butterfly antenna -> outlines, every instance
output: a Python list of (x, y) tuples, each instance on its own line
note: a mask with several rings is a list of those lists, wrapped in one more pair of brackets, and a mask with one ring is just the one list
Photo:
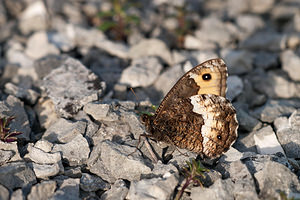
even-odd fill
[(135, 97), (137, 102), (139, 102), (139, 100), (137, 96), (132, 87), (130, 87), (131, 92), (133, 93)]

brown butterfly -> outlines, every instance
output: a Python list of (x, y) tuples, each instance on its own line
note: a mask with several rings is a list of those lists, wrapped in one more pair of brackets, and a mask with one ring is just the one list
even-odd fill
[(228, 150), (237, 138), (237, 133), (238, 123), (236, 117), (236, 112), (231, 103), (225, 97), (226, 93), (227, 67), (222, 59), (211, 59), (195, 67), (181, 77), (178, 81), (168, 93), (163, 100), (153, 116), (145, 114), (140, 117), (145, 126), (150, 138), (172, 144), (180, 148), (183, 148), (207, 157), (212, 158), (217, 157)]

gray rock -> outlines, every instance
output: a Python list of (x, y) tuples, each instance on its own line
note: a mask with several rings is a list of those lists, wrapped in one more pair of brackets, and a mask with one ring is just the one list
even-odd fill
[(0, 142), (0, 147), (1, 151), (6, 151), (2, 153), (6, 154), (6, 156), (4, 154), (4, 160), (6, 160), (5, 157), (7, 156), (11, 157), (9, 156), (11, 153), (8, 152), (12, 152), (12, 157), (9, 160), (10, 162), (15, 161), (21, 161), (22, 159), (19, 152), (17, 144), (17, 142), (6, 143), (1, 141)]
[(196, 37), (191, 35), (186, 35), (184, 41), (184, 48), (186, 49), (190, 49), (194, 50), (195, 49), (200, 50), (204, 50), (217, 49), (216, 44), (210, 41), (204, 40), (206, 39)]
[(270, 11), (273, 7), (275, 3), (275, 0), (267, 0), (263, 1), (257, 0), (251, 0), (253, 1), (249, 1), (251, 9), (252, 12), (255, 13), (260, 14)]
[(279, 117), (274, 120), (274, 125), (276, 132), (282, 129), (289, 128), (290, 126), (288, 118), (284, 116), (280, 117)]
[(278, 58), (277, 54), (263, 51), (259, 51), (259, 52), (255, 54), (254, 60), (253, 63), (257, 68), (268, 69), (274, 67), (276, 67), (278, 64)]
[(45, 30), (47, 27), (47, 20), (48, 16), (47, 14), (47, 10), (43, 1), (38, 0), (33, 3), (29, 4), (29, 5), (21, 14), (19, 20), (19, 28), (22, 33), (26, 35), (33, 31)]
[(11, 190), (18, 188), (28, 187), (28, 186), (36, 183), (36, 177), (33, 171), (29, 168), (25, 162), (12, 162), (14, 163), (9, 163), (5, 164), (0, 167), (0, 183), (8, 189)]
[(279, 33), (268, 31), (259, 31), (261, 32), (257, 32), (250, 37), (240, 43), (240, 48), (245, 49), (252, 50), (256, 50), (275, 51), (279, 51), (284, 49), (286, 45), (286, 37), (283, 35)]
[(0, 166), (6, 163), (14, 156), (14, 152), (10, 150), (4, 150), (0, 149)]
[(249, 1), (235, 0), (229, 0), (227, 3), (226, 7), (228, 11), (227, 11), (229, 16), (234, 17), (238, 16), (243, 13), (247, 12), (250, 8), (249, 5)]
[(29, 125), (29, 121), (26, 113), (24, 107), (24, 103), (15, 97), (11, 95), (9, 95), (5, 101), (0, 101), (0, 107), (1, 113), (0, 113), (2, 117), (9, 117), (14, 116), (15, 118), (11, 123), (9, 127), (11, 128), (11, 131), (17, 131), (22, 133), (23, 134), (16, 136), (19, 138), (26, 139), (24, 140), (29, 141), (30, 137), (31, 129)]
[(22, 189), (18, 189), (12, 193), (10, 199), (13, 200), (25, 200), (25, 195), (23, 193)]
[(300, 75), (299, 77), (300, 71), (300, 57), (295, 54), (292, 50), (285, 50), (281, 55), (282, 66), (283, 70), (287, 72), (290, 78), (295, 81), (300, 81)]
[(65, 144), (57, 144), (53, 146), (52, 152), (61, 152), (63, 159), (63, 160), (71, 166), (75, 166), (85, 164), (87, 161), (90, 151), (89, 145), (86, 139), (80, 134), (77, 135), (77, 136), (72, 139), (72, 140)]
[(9, 200), (9, 193), (8, 188), (7, 190), (4, 186), (0, 185), (0, 199), (3, 200)]
[(69, 57), (60, 67), (51, 71), (51, 73), (44, 77), (42, 85), (48, 95), (55, 105), (56, 109), (62, 116), (69, 117), (77, 113), (83, 106), (89, 102), (93, 101), (98, 100), (102, 93), (105, 88), (105, 83), (100, 81), (95, 74), (91, 72), (86, 68), (78, 61)]
[(57, 121), (59, 120), (59, 116), (55, 111), (55, 106), (52, 100), (48, 98), (40, 98), (34, 108), (35, 113), (36, 113), (40, 124), (43, 128), (47, 129)]
[(30, 74), (32, 69), (33, 63), (33, 59), (27, 56), (24, 52), (24, 50), (21, 44), (13, 40), (12, 40), (8, 42), (8, 49), (6, 52), (5, 56), (7, 60), (10, 63), (17, 64), (21, 67), (18, 70), (18, 74), (20, 74), (20, 71), (23, 70), (23, 71), (27, 70), (27, 74), (31, 76), (29, 77), (32, 77), (32, 74)]
[(236, 20), (238, 26), (244, 31), (245, 31), (247, 36), (248, 36), (253, 33), (259, 29), (261, 29), (265, 24), (261, 17), (260, 17), (256, 15), (245, 14), (243, 15), (239, 15)]
[(34, 67), (35, 71), (38, 76), (39, 79), (41, 80), (52, 71), (52, 70), (57, 68), (63, 64), (68, 58), (68, 56), (62, 55), (49, 55), (47, 56), (35, 61), (34, 63)]
[(230, 26), (234, 26), (233, 24), (227, 23), (222, 22), (220, 19), (215, 16), (204, 17), (201, 23), (201, 29), (195, 31), (195, 34), (197, 38), (201, 38), (201, 40), (203, 40), (213, 42), (221, 46), (222, 47), (226, 47), (229, 43), (233, 41), (235, 37), (235, 34), (230, 30)]
[(59, 172), (63, 171), (63, 167), (61, 163), (60, 161), (60, 163), (48, 164), (40, 164), (32, 163), (32, 167), (35, 174), (37, 178), (42, 179), (49, 179), (47, 178), (51, 177), (55, 176), (59, 174)]
[(142, 40), (138, 43), (130, 47), (129, 53), (129, 57), (132, 59), (134, 59), (147, 56), (155, 56), (159, 57), (167, 63), (167, 64), (172, 65), (173, 61), (172, 60), (172, 56), (170, 51), (166, 45), (161, 40), (155, 39), (145, 39), (143, 40)]
[(38, 184), (34, 185), (31, 189), (30, 193), (28, 194), (27, 198), (31, 200), (45, 200), (50, 199), (53, 195), (55, 191), (56, 187), (56, 182), (51, 180), (47, 181), (44, 181)]
[(47, 34), (48, 36), (49, 43), (56, 46), (58, 49), (64, 52), (66, 52), (70, 51), (75, 48), (75, 45), (74, 40), (72, 40), (66, 35), (60, 32), (51, 32)]
[(99, 190), (106, 190), (110, 189), (110, 184), (109, 184), (99, 177), (97, 176), (86, 173), (82, 173), (82, 175), (80, 179), (80, 188), (85, 191), (88, 192), (93, 192)]
[(96, 47), (105, 51), (111, 55), (114, 56), (124, 59), (127, 59), (130, 54), (129, 49), (129, 47), (122, 43), (120, 43), (108, 40), (104, 39), (106, 40), (97, 40), (97, 42), (95, 44)]
[(300, 125), (299, 120), (300, 110), (297, 110), (293, 112), (293, 114), (289, 117), (287, 125), (285, 120), (282, 126), (277, 129), (276, 135), (286, 154), (288, 158), (299, 158), (300, 156), (300, 146), (299, 129)]
[(64, 180), (63, 181), (61, 185), (60, 185), (59, 189), (56, 190), (51, 200), (79, 200), (79, 187), (80, 179), (77, 179), (69, 178)]
[(65, 118), (61, 118), (49, 127), (43, 135), (43, 139), (53, 143), (54, 142), (67, 143), (74, 139), (77, 135), (83, 135), (85, 132), (86, 127), (86, 123), (82, 121), (79, 121), (73, 122), (69, 120), (63, 119)]
[(40, 32), (36, 32), (28, 39), (27, 43), (27, 47), (25, 51), (26, 54), (30, 57), (34, 59), (38, 59), (48, 55), (52, 54), (56, 55), (60, 53), (58, 48), (54, 45), (50, 43), (49, 44), (47, 32), (43, 31), (38, 31)]
[(260, 190), (259, 195), (260, 198), (265, 199), (280, 199), (281, 197), (280, 192), (284, 193), (287, 197), (288, 198), (299, 198), (300, 194), (300, 184), (299, 180), (295, 174), (290, 171), (287, 167), (281, 164), (274, 162), (270, 162), (270, 161), (265, 163), (264, 167), (259, 171), (254, 174), (254, 176), (257, 181)]
[(183, 67), (179, 64), (178, 64), (169, 68), (165, 71), (158, 77), (157, 81), (155, 81), (154, 86), (155, 90), (162, 93), (162, 96), (165, 96), (172, 87), (184, 73)]
[(128, 188), (126, 187), (126, 183), (121, 179), (119, 179), (112, 185), (110, 190), (107, 191), (102, 194), (100, 199), (103, 200), (122, 200), (126, 198), (128, 192)]
[(243, 83), (241, 79), (237, 76), (229, 76), (227, 80), (227, 84), (228, 88), (226, 94), (226, 98), (230, 100), (231, 101), (241, 94), (243, 90)]
[(277, 117), (282, 116), (286, 116), (291, 114), (298, 108), (300, 108), (300, 103), (299, 101), (289, 100), (269, 100), (265, 105), (254, 110), (251, 114), (255, 117), (259, 119), (264, 122), (272, 123)]
[(190, 196), (192, 200), (206, 200), (210, 199), (223, 200), (232, 200), (234, 199), (234, 195), (232, 191), (234, 190), (234, 183), (229, 179), (221, 180), (223, 179), (219, 179), (215, 181), (215, 182), (212, 186), (208, 188), (200, 187), (193, 187), (191, 190), (191, 196)]
[(245, 131), (250, 132), (258, 129), (261, 128), (262, 124), (260, 121), (250, 115), (248, 111), (242, 108), (243, 107), (239, 105), (241, 104), (235, 103), (237, 104), (233, 104), (236, 109), (238, 122), (239, 122), (239, 129)]
[(34, 147), (42, 150), (43, 151), (48, 153), (49, 152), (52, 150), (53, 144), (45, 140), (40, 140), (36, 142), (34, 146)]
[(238, 50), (224, 49), (221, 51), (221, 55), (224, 59), (228, 68), (229, 74), (236, 74), (241, 75), (239, 74), (249, 73), (251, 70), (252, 72), (252, 60), (253, 55), (249, 52), (244, 50)]
[(69, 168), (71, 169), (66, 168), (64, 172), (64, 175), (67, 176), (71, 178), (80, 178), (82, 176), (81, 167), (76, 167), (74, 168)]
[(27, 149), (28, 153), (24, 156), (24, 158), (32, 161), (39, 164), (52, 164), (57, 163), (61, 161), (61, 157), (60, 153), (49, 153), (45, 152), (42, 150), (36, 147), (32, 147), (34, 146), (30, 143), (29, 142)]
[(4, 25), (7, 21), (6, 13), (7, 15), (6, 10), (4, 7), (4, 5), (1, 1), (0, 6), (0, 14), (1, 12), (0, 17), (0, 27)]
[(119, 120), (119, 116), (114, 112), (112, 110), (111, 105), (107, 104), (104, 104), (92, 102), (87, 104), (86, 104), (83, 109), (84, 111), (85, 112), (90, 115), (96, 120), (99, 121), (117, 121)]
[(28, 103), (32, 105), (36, 102), (39, 96), (39, 93), (31, 89), (27, 89), (17, 86), (12, 83), (6, 83), (5, 86), (4, 91), (8, 94), (12, 95), (23, 100)]
[(274, 132), (271, 126), (267, 126), (257, 131), (254, 135), (254, 139), (258, 154), (275, 154), (278, 152), (282, 153), (284, 156), (285, 154), (281, 146), (278, 141)]
[(120, 83), (123, 84), (127, 85), (131, 87), (145, 87), (149, 86), (154, 83), (163, 67), (162, 65), (156, 57), (142, 57), (144, 58), (134, 59), (131, 64), (131, 65), (122, 72), (120, 80)]
[(127, 198), (131, 200), (148, 199), (171, 199), (175, 188), (179, 182), (177, 174), (166, 173), (162, 178), (143, 179), (139, 181), (132, 181), (128, 192)]
[[(142, 174), (148, 174), (151, 172), (151, 168), (145, 164), (143, 159), (140, 153), (138, 152), (133, 153), (136, 149), (132, 147), (117, 144), (107, 140), (106, 140), (97, 144), (94, 148), (90, 156), (87, 164), (90, 171), (91, 172), (99, 176), (103, 179), (109, 182), (115, 182), (118, 178), (126, 179), (130, 181), (135, 180), (139, 180)], [(133, 154), (129, 156), (132, 152)]]

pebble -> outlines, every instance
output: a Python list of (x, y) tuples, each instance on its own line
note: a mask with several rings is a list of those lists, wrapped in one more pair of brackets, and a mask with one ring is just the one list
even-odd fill
[(5, 87), (4, 91), (8, 94), (12, 95), (18, 98), (23, 100), (27, 103), (31, 104), (32, 106), (36, 102), (39, 96), (39, 93), (31, 89), (27, 89), (25, 88), (19, 87), (12, 83), (8, 83), (3, 87)]
[(109, 184), (101, 179), (100, 177), (93, 175), (91, 175), (87, 173), (83, 173), (80, 179), (80, 189), (81, 189), (87, 192), (91, 192), (99, 190), (106, 190), (110, 189), (110, 184)]
[(86, 164), (87, 160), (88, 160), (90, 151), (89, 145), (87, 141), (81, 134), (77, 134), (73, 139), (65, 144), (55, 144), (52, 150), (53, 153), (58, 152), (62, 154), (63, 161), (67, 163), (70, 166), (76, 166)]
[(46, 130), (42, 137), (43, 139), (53, 143), (54, 142), (66, 143), (71, 141), (72, 140), (78, 135), (83, 135), (85, 132), (86, 127), (86, 123), (82, 121), (73, 122), (69, 120), (63, 119), (65, 118), (61, 118), (58, 120), (51, 126)]
[(120, 83), (128, 86), (133, 88), (138, 87), (145, 87), (149, 86), (155, 82), (159, 75), (163, 67), (162, 65), (156, 57), (142, 57), (144, 58), (134, 59), (129, 67), (124, 70), (123, 71), (120, 78)]
[(50, 181), (44, 181), (38, 184), (34, 185), (31, 189), (30, 193), (28, 195), (28, 199), (37, 200), (46, 200), (52, 197), (55, 191), (56, 187), (56, 182), (54, 181), (48, 180)]
[(38, 148), (37, 148), (30, 143), (29, 142), (27, 149), (28, 153), (23, 157), (26, 159), (28, 159), (36, 163), (43, 164), (52, 164), (57, 163), (61, 161), (61, 157), (60, 153), (49, 153), (45, 152), (42, 150)]
[(226, 98), (230, 100), (231, 101), (233, 100), (241, 94), (243, 90), (243, 83), (241, 79), (237, 76), (229, 76), (227, 80), (227, 85), (228, 85), (226, 94)]
[(112, 185), (110, 190), (107, 191), (102, 194), (100, 199), (103, 200), (121, 200), (125, 199), (128, 192), (128, 189), (124, 180), (120, 179), (118, 181), (117, 179), (113, 185)]
[(77, 113), (83, 106), (89, 102), (98, 100), (102, 94), (105, 88), (105, 83), (100, 81), (98, 77), (93, 73), (86, 68), (78, 61), (69, 57), (68, 59), (63, 62), (61, 66), (53, 70), (45, 77), (44, 77), (42, 85), (49, 98), (52, 100), (58, 113), (65, 117), (69, 117)]
[(293, 51), (289, 50), (286, 50), (288, 51), (284, 51), (281, 55), (282, 65), (283, 70), (288, 73), (289, 77), (293, 80), (296, 81), (300, 81), (300, 75), (299, 77), (300, 71), (300, 57), (296, 55)]
[(145, 39), (143, 40), (129, 48), (129, 58), (134, 59), (147, 56), (156, 56), (161, 58), (165, 62), (170, 65), (172, 65), (173, 61), (172, 60), (172, 56), (170, 50), (169, 50), (164, 42), (160, 40), (156, 39)]
[(0, 185), (0, 199), (5, 200), (9, 200), (9, 193), (8, 188), (7, 190), (4, 186)]

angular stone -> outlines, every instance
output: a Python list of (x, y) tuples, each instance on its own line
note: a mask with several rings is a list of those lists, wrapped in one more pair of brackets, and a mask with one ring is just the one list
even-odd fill
[(111, 107), (109, 104), (104, 104), (91, 102), (91, 103), (86, 104), (83, 109), (84, 111), (85, 112), (93, 117), (95, 120), (100, 121), (117, 121), (119, 120), (119, 116), (114, 112), (112, 112)]
[[(1, 151), (5, 151), (3, 153), (7, 155), (3, 157), (5, 157), (7, 158), (6, 156), (10, 157), (11, 152), (12, 152), (12, 156), (9, 160), (10, 162), (15, 161), (21, 161), (22, 159), (19, 152), (17, 144), (17, 142), (14, 142), (8, 143), (0, 141), (0, 147)], [(4, 160), (6, 160), (5, 158)]]
[(67, 143), (74, 139), (77, 135), (83, 135), (85, 132), (86, 127), (86, 123), (82, 121), (73, 122), (69, 120), (63, 119), (65, 118), (61, 118), (49, 127), (43, 135), (43, 139), (53, 143), (54, 142)]
[(143, 179), (139, 181), (132, 181), (128, 192), (127, 198), (131, 200), (136, 200), (145, 199), (151, 197), (151, 199), (171, 199), (175, 188), (179, 182), (176, 174), (167, 173), (161, 178)]
[(47, 32), (43, 31), (38, 31), (40, 32), (36, 32), (28, 39), (27, 43), (27, 47), (25, 51), (26, 54), (30, 57), (34, 59), (38, 59), (51, 54), (57, 55), (60, 53), (58, 48), (56, 48), (56, 46), (50, 43), (49, 44)]
[(248, 114), (249, 112), (245, 110), (238, 105), (239, 104), (234, 104), (235, 109), (236, 108), (238, 123), (239, 121), (239, 129), (242, 130), (249, 132), (256, 130), (260, 128), (261, 128), (262, 124), (260, 121)]
[(162, 65), (156, 57), (142, 57), (144, 58), (134, 59), (129, 67), (124, 70), (123, 71), (120, 79), (120, 83), (123, 84), (127, 85), (131, 87), (145, 87), (149, 86), (154, 83), (163, 67)]
[(253, 55), (249, 52), (244, 50), (239, 50), (223, 49), (221, 52), (222, 57), (224, 58), (225, 62), (228, 67), (229, 74), (238, 74), (238, 75), (251, 72), (253, 67), (252, 63), (253, 57), (252, 59)]
[(27, 89), (20, 87), (17, 86), (12, 83), (9, 83), (5, 84), (5, 89), (4, 89), (7, 94), (9, 94), (13, 95), (18, 98), (19, 98), (32, 105), (36, 102), (39, 96), (39, 93), (31, 89)]
[[(144, 163), (144, 159), (142, 158), (140, 153), (138, 152), (133, 153), (135, 150), (135, 148), (111, 142), (111, 141), (106, 140), (97, 144), (94, 148), (90, 156), (87, 164), (90, 171), (91, 172), (99, 176), (103, 179), (109, 182), (115, 182), (118, 178), (126, 179), (130, 181), (135, 180), (139, 180), (142, 174), (148, 174), (151, 172), (151, 168)], [(132, 155), (127, 156), (132, 153)]]
[(300, 103), (299, 101), (289, 100), (269, 100), (265, 105), (258, 108), (254, 110), (251, 114), (255, 117), (259, 119), (264, 122), (272, 123), (276, 118), (280, 116), (284, 116), (292, 114), (297, 108), (300, 108)]
[(61, 185), (60, 185), (59, 189), (56, 190), (52, 198), (52, 199), (59, 200), (77, 200), (81, 199), (79, 196), (79, 187), (80, 179), (77, 179), (69, 178), (64, 180), (63, 181)]
[(39, 0), (32, 3), (21, 13), (19, 20), (19, 28), (23, 34), (27, 35), (28, 34), (33, 31), (44, 30), (47, 28), (47, 19), (48, 15), (47, 14), (47, 10), (45, 4), (43, 3), (44, 2)]
[(140, 42), (132, 46), (129, 51), (129, 57), (132, 59), (134, 59), (147, 56), (157, 56), (159, 57), (167, 63), (167, 64), (172, 65), (173, 61), (172, 62), (172, 57), (170, 51), (166, 45), (165, 43), (160, 40), (156, 39), (144, 39), (146, 40), (141, 40)]
[(86, 173), (83, 173), (80, 179), (80, 188), (85, 191), (88, 192), (94, 192), (98, 190), (106, 190), (110, 189), (110, 184), (109, 184), (99, 177), (97, 176)]
[(89, 102), (98, 100), (98, 99), (102, 94), (105, 87), (105, 83), (100, 81), (98, 77), (93, 73), (86, 68), (78, 61), (71, 58), (67, 58), (61, 66), (51, 71), (51, 73), (44, 77), (42, 85), (44, 89), (50, 98), (53, 102), (57, 110), (61, 115), (65, 117), (69, 117), (77, 113), (83, 106)]
[(283, 50), (286, 46), (286, 37), (282, 34), (276, 32), (266, 31), (259, 31), (261, 32), (257, 32), (250, 37), (240, 43), (240, 48), (244, 49), (253, 50), (257, 50), (274, 51), (278, 51)]
[(9, 200), (9, 193), (8, 188), (7, 190), (4, 186), (0, 185), (0, 199), (3, 200)]
[(259, 51), (257, 54), (256, 52), (253, 63), (257, 68), (267, 69), (278, 66), (278, 55), (276, 53), (272, 53), (263, 51)]
[(277, 154), (275, 153), (280, 152), (284, 155), (285, 154), (281, 146), (278, 141), (274, 132), (271, 126), (267, 126), (257, 131), (254, 135), (254, 139), (255, 143), (258, 153), (263, 154)]
[(39, 120), (41, 127), (47, 129), (59, 119), (59, 115), (55, 112), (55, 106), (51, 100), (52, 99), (44, 98), (40, 98), (38, 101), (38, 102), (34, 108), (35, 111)]
[(10, 190), (14, 190), (15, 188), (19, 188), (28, 187), (28, 185), (31, 185), (36, 183), (36, 177), (33, 171), (29, 168), (25, 162), (12, 162), (14, 163), (9, 163), (5, 164), (0, 167), (0, 183), (8, 189)]
[(56, 188), (56, 182), (51, 180), (47, 181), (44, 181), (38, 184), (34, 185), (31, 189), (30, 193), (28, 194), (27, 198), (31, 200), (46, 200), (50, 199), (53, 195)]
[(300, 81), (300, 57), (295, 54), (292, 50), (286, 50), (288, 51), (284, 51), (281, 55), (282, 66), (283, 70), (287, 72), (290, 78), (295, 81)]
[(29, 125), (29, 121), (26, 113), (24, 107), (24, 103), (15, 97), (11, 95), (9, 95), (5, 101), (0, 101), (0, 109), (1, 113), (0, 113), (2, 117), (10, 117), (14, 116), (15, 118), (11, 123), (9, 127), (11, 128), (11, 131), (17, 131), (22, 133), (23, 134), (16, 136), (19, 138), (26, 139), (24, 140), (29, 141), (30, 137), (31, 129)]
[(6, 163), (14, 156), (14, 152), (10, 150), (4, 150), (0, 149), (0, 166)]
[(243, 83), (241, 79), (237, 76), (229, 76), (227, 80), (227, 84), (228, 88), (226, 94), (226, 98), (230, 100), (231, 101), (241, 94), (243, 90)]
[(300, 194), (300, 182), (296, 175), (290, 171), (287, 167), (281, 164), (274, 162), (269, 161), (265, 163), (264, 167), (259, 171), (254, 174), (254, 176), (258, 184), (259, 188), (259, 197), (262, 199), (281, 199), (280, 194), (280, 193), (284, 193), (287, 197), (288, 198), (299, 198)]
[(44, 152), (44, 151), (40, 149), (35, 147), (30, 143), (27, 148), (28, 153), (23, 157), (26, 159), (28, 159), (36, 163), (41, 164), (52, 164), (57, 163), (61, 161), (61, 157), (60, 153), (50, 153)]
[(61, 152), (63, 159), (63, 160), (71, 166), (75, 166), (79, 165), (86, 164), (87, 161), (89, 156), (90, 150), (89, 145), (86, 139), (80, 134), (79, 133), (76, 137), (67, 143), (65, 144), (57, 144), (53, 146), (52, 152)]
[(129, 50), (128, 46), (124, 45), (126, 44), (115, 42), (110, 40), (106, 40), (107, 39), (103, 40), (97, 40), (97, 43), (96, 41), (95, 46), (105, 51), (111, 55), (114, 56), (121, 58), (126, 59), (128, 58)]
[(107, 191), (102, 194), (100, 199), (103, 200), (121, 200), (125, 199), (128, 192), (128, 188), (126, 187), (126, 183), (121, 179), (117, 180), (116, 181), (113, 185), (112, 185), (110, 190)]
[(49, 152), (52, 150), (53, 144), (45, 140), (40, 140), (36, 142), (34, 146), (34, 147), (42, 150), (43, 151), (48, 153)]
[(236, 21), (238, 26), (242, 28), (246, 33), (248, 36), (264, 26), (265, 24), (261, 17), (260, 17), (256, 15), (244, 14), (245, 15), (240, 15), (238, 16)]
[(187, 49), (196, 49), (200, 50), (215, 49), (217, 48), (215, 43), (208, 41), (205, 40), (201, 38), (198, 38), (194, 36), (190, 35), (186, 35), (184, 41), (184, 48)]
[(59, 172), (63, 171), (63, 167), (61, 163), (60, 161), (60, 163), (48, 164), (40, 164), (32, 163), (33, 170), (37, 178), (44, 179), (48, 179), (50, 177), (55, 176), (60, 173)]

